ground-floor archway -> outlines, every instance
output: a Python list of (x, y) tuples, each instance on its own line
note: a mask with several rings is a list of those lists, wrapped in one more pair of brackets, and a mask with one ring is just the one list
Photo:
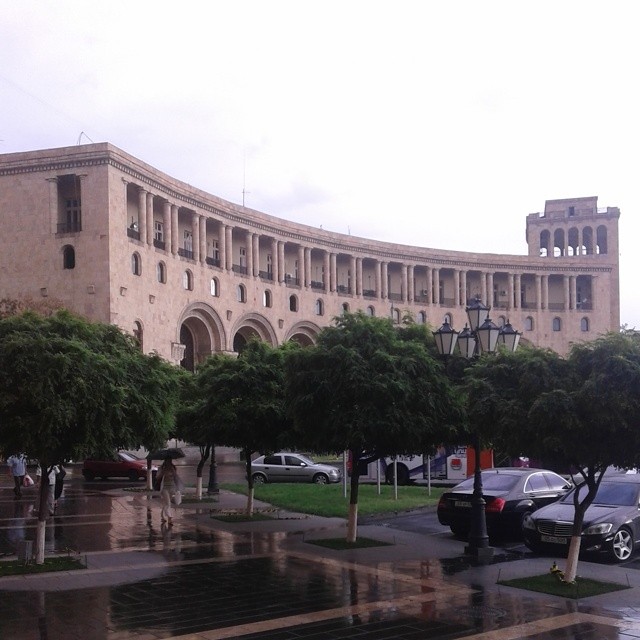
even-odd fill
[(222, 322), (216, 311), (208, 305), (203, 303), (194, 303), (186, 308), (181, 315), (178, 325), (178, 342), (184, 346), (184, 354), (179, 364), (190, 371), (195, 371), (197, 366), (213, 353), (226, 350), (226, 336)]

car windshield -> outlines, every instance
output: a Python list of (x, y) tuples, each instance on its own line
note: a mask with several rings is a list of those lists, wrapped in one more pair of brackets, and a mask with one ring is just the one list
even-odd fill
[(313, 460), (307, 456), (299, 454), (297, 454), (297, 457), (301, 460), (307, 465), (313, 465), (315, 464)]
[(123, 461), (131, 462), (134, 461), (139, 460), (139, 458), (133, 454), (126, 452), (119, 452), (119, 455)]
[[(496, 491), (510, 491), (516, 484), (518, 482), (519, 476), (503, 473), (494, 473), (488, 474), (482, 473), (482, 478), (483, 490)], [(474, 481), (474, 477), (472, 476), (456, 486), (454, 490), (460, 490), (473, 489)]]
[[(597, 505), (628, 506), (638, 505), (638, 494), (640, 485), (634, 483), (610, 482), (603, 482), (600, 486), (592, 504)], [(585, 484), (578, 488), (581, 501), (586, 494), (587, 488)], [(564, 497), (562, 502), (568, 502), (573, 503), (574, 490)]]

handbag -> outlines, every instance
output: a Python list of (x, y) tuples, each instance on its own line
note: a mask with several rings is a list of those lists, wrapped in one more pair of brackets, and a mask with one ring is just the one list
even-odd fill
[(182, 500), (182, 495), (180, 491), (176, 491), (174, 495), (173, 496), (173, 500), (175, 505), (178, 506), (181, 504)]
[(32, 478), (31, 478), (29, 474), (25, 474), (24, 478), (23, 479), (23, 485), (24, 487), (28, 487), (33, 486), (34, 482)]

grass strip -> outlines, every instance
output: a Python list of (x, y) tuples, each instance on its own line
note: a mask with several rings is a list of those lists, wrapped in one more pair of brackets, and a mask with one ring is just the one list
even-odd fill
[(519, 578), (508, 580), (500, 580), (497, 584), (573, 599), (578, 599), (631, 588), (627, 585), (623, 585), (586, 578), (577, 577), (575, 583), (565, 583), (561, 581), (554, 575), (550, 573), (537, 576)]
[(0, 577), (15, 575), (21, 575), (76, 570), (85, 568), (85, 566), (80, 560), (66, 556), (62, 557), (46, 558), (43, 564), (30, 563), (26, 564), (22, 560), (0, 561)]
[(336, 538), (312, 540), (305, 540), (307, 543), (335, 550), (342, 550), (368, 548), (386, 546), (393, 546), (392, 543), (384, 542), (368, 538), (359, 537), (355, 542), (347, 542), (345, 538)]
[[(276, 483), (255, 485), (255, 499), (263, 501), (288, 511), (330, 517), (348, 517), (349, 491), (346, 499), (343, 495), (343, 488), (341, 484), (333, 484), (323, 485), (295, 483)], [(398, 500), (395, 500), (393, 486), (381, 485), (381, 495), (377, 495), (377, 485), (364, 484), (359, 487), (358, 513), (362, 516), (386, 514), (411, 510), (436, 505), (445, 488), (432, 488), (430, 496), (426, 486), (398, 486)], [(246, 495), (248, 490), (246, 484), (222, 484), (223, 489)]]

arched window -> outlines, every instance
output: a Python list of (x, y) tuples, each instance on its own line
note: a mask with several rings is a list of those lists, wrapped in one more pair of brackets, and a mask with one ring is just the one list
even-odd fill
[(581, 320), (580, 328), (581, 326), (581, 331), (586, 332), (590, 331), (589, 330), (589, 319), (585, 317), (584, 316)]
[(141, 324), (138, 320), (134, 322), (133, 333), (134, 337), (138, 344), (141, 351), (143, 350), (143, 329)]
[(370, 305), (371, 306), (368, 306), (366, 310), (366, 314), (371, 317), (374, 317), (375, 315), (375, 310), (374, 306)]
[(561, 320), (558, 316), (553, 318), (553, 323), (552, 325), (553, 331), (560, 331), (561, 329)]
[(161, 261), (157, 263), (157, 279), (159, 283), (166, 283), (166, 266), (164, 262)]
[(263, 306), (269, 308), (273, 307), (272, 306), (272, 295), (270, 290), (265, 290), (263, 293)]
[(137, 276), (141, 276), (141, 259), (140, 255), (136, 252), (134, 252), (131, 257), (131, 263), (132, 273)]
[(242, 303), (246, 303), (246, 289), (244, 285), (240, 283), (237, 287), (237, 301)]
[(349, 313), (350, 309), (349, 304), (346, 302), (345, 301), (342, 305), (342, 312), (345, 313)]
[(420, 324), (426, 324), (427, 320), (425, 311), (420, 311), (417, 315), (417, 323)]
[(400, 322), (401, 317), (400, 310), (394, 307), (392, 310), (392, 319), (395, 324), (399, 324)]
[(70, 245), (63, 246), (63, 269), (75, 269), (75, 252), (74, 247)]
[(324, 314), (324, 304), (322, 300), (321, 299), (317, 299), (315, 303), (315, 314), (319, 316), (325, 315)]
[(191, 271), (189, 270), (185, 270), (183, 274), (183, 288), (186, 290), (193, 290), (193, 275)]
[(217, 297), (220, 295), (218, 278), (213, 277), (215, 278), (211, 278), (210, 285), (210, 292), (212, 296)]
[(503, 316), (499, 316), (497, 322), (496, 321), (497, 326), (501, 328), (505, 326), (506, 322), (506, 318)]
[(534, 322), (532, 317), (528, 316), (525, 320), (524, 327), (526, 331), (533, 331), (534, 327)]
[(298, 300), (296, 296), (295, 295), (291, 295), (289, 299), (289, 307), (290, 311), (295, 312), (299, 311), (298, 310)]
[(451, 326), (453, 326), (452, 320), (452, 316), (449, 314), (445, 314), (443, 318), (443, 323), (447, 323)]

